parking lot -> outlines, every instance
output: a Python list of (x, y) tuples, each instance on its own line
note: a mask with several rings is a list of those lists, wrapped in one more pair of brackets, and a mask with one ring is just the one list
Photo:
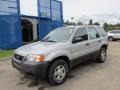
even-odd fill
[(32, 76), (22, 74), (11, 66), (11, 60), (8, 60), (0, 61), (0, 90), (120, 90), (120, 42), (118, 41), (116, 42), (111, 42), (109, 45), (107, 61), (105, 63), (101, 64), (97, 63), (93, 61), (90, 61), (80, 65), (72, 69), (72, 70), (69, 75), (67, 80), (64, 84), (57, 86), (52, 86), (47, 83), (47, 81), (41, 80)]

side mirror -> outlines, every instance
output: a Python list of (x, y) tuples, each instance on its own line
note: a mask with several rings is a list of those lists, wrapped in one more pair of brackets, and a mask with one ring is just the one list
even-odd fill
[(82, 37), (78, 36), (76, 36), (75, 38), (74, 36), (72, 43), (77, 43), (83, 41)]

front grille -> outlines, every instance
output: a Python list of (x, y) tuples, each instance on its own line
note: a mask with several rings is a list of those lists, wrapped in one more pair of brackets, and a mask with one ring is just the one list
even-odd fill
[(25, 56), (23, 56), (16, 54), (14, 56), (17, 60), (22, 61), (24, 57)]

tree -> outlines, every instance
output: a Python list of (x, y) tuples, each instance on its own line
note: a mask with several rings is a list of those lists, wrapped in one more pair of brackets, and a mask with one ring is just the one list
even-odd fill
[(71, 17), (71, 20), (74, 20), (74, 17)]
[(93, 24), (96, 25), (100, 26), (100, 23), (96, 22)]
[(71, 21), (71, 25), (76, 26), (76, 23), (72, 22)]
[(66, 23), (68, 25), (71, 23), (67, 20)]
[(68, 21), (64, 21), (64, 24), (65, 26), (70, 24), (71, 23), (67, 20)]
[(116, 30), (120, 30), (120, 24), (119, 23), (115, 24), (110, 24), (104, 23), (103, 26), (106, 31)]
[(93, 21), (94, 20), (90, 19), (88, 25), (93, 25)]
[(69, 22), (68, 19), (65, 23), (64, 21), (64, 26), (72, 25), (75, 26), (77, 24), (73, 22)]
[(103, 27), (107, 32), (108, 28), (108, 25), (109, 24), (105, 23), (104, 22)]
[(77, 24), (78, 25), (83, 25), (82, 22), (79, 21)]

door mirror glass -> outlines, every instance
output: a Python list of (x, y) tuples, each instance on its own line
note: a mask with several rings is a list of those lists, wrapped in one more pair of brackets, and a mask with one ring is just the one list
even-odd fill
[(83, 40), (81, 36), (78, 36), (74, 37), (74, 38), (72, 42), (72, 43), (76, 43), (84, 41)]

